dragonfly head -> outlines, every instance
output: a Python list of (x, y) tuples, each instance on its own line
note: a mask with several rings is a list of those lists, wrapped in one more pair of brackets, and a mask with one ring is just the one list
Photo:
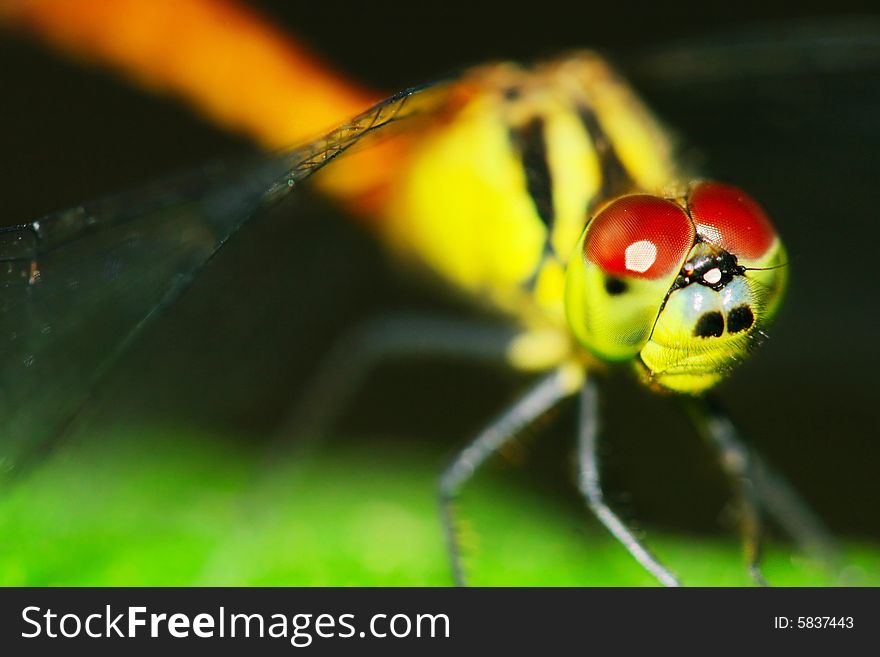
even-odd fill
[(605, 361), (632, 361), (646, 384), (674, 391), (698, 395), (716, 383), (760, 341), (784, 294), (786, 275), (784, 247), (760, 205), (736, 187), (703, 180), (692, 185), (685, 196), (673, 199), (639, 193), (620, 197), (601, 208), (588, 223), (568, 264), (565, 298), (569, 326), (583, 346)]

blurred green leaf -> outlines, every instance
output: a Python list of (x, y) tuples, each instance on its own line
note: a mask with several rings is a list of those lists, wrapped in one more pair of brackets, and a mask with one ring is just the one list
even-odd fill
[[(267, 453), (235, 441), (181, 434), (179, 430), (93, 440), (64, 449), (0, 498), (0, 585), (448, 585), (450, 577), (436, 509), (435, 480), (445, 456), (429, 450), (371, 443), (356, 447), (326, 445), (310, 452)], [(549, 504), (547, 499), (488, 472), (470, 485), (460, 501), (461, 533), (473, 585), (653, 585), (652, 581), (622, 548), (583, 513)], [(749, 585), (736, 538), (672, 535), (653, 530), (647, 536), (657, 553), (690, 585)], [(764, 570), (775, 585), (817, 585), (839, 583), (784, 545), (771, 545)], [(880, 585), (880, 546), (849, 543), (844, 583)]]

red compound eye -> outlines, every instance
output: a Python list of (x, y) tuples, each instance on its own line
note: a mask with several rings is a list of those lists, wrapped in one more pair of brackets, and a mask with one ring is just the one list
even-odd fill
[(616, 200), (602, 210), (593, 220), (588, 228), (584, 246), (584, 256), (609, 275), (650, 279), (657, 279), (678, 271), (694, 243), (695, 231), (693, 224), (684, 211), (674, 202), (648, 195), (630, 195)]
[(764, 211), (752, 198), (738, 188), (713, 182), (704, 182), (695, 187), (688, 199), (688, 207), (699, 235), (707, 242), (720, 247), (740, 258), (755, 260), (764, 255), (774, 242), (775, 231)]

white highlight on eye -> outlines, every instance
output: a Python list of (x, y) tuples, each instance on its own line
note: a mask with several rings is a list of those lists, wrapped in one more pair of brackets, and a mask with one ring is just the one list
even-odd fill
[(714, 244), (720, 244), (722, 237), (720, 230), (714, 226), (703, 224), (696, 224), (696, 232), (707, 242)]
[(703, 280), (710, 285), (714, 285), (720, 281), (722, 277), (722, 273), (719, 268), (713, 268), (706, 272), (703, 276)]
[(641, 273), (646, 272), (653, 265), (656, 260), (657, 254), (657, 248), (654, 243), (647, 240), (640, 240), (629, 245), (625, 250), (625, 267), (629, 270)]

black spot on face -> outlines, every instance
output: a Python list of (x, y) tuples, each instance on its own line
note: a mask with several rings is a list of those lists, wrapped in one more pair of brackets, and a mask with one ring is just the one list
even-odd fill
[(720, 312), (715, 311), (706, 313), (700, 317), (694, 330), (694, 336), (702, 338), (719, 337), (723, 334), (724, 328), (724, 319)]
[(614, 296), (620, 295), (627, 291), (628, 287), (626, 282), (619, 278), (611, 276), (605, 278), (605, 289), (608, 294)]
[(747, 330), (753, 325), (755, 320), (754, 315), (750, 307), (746, 305), (742, 305), (735, 308), (729, 312), (727, 325), (730, 333), (736, 333)]

